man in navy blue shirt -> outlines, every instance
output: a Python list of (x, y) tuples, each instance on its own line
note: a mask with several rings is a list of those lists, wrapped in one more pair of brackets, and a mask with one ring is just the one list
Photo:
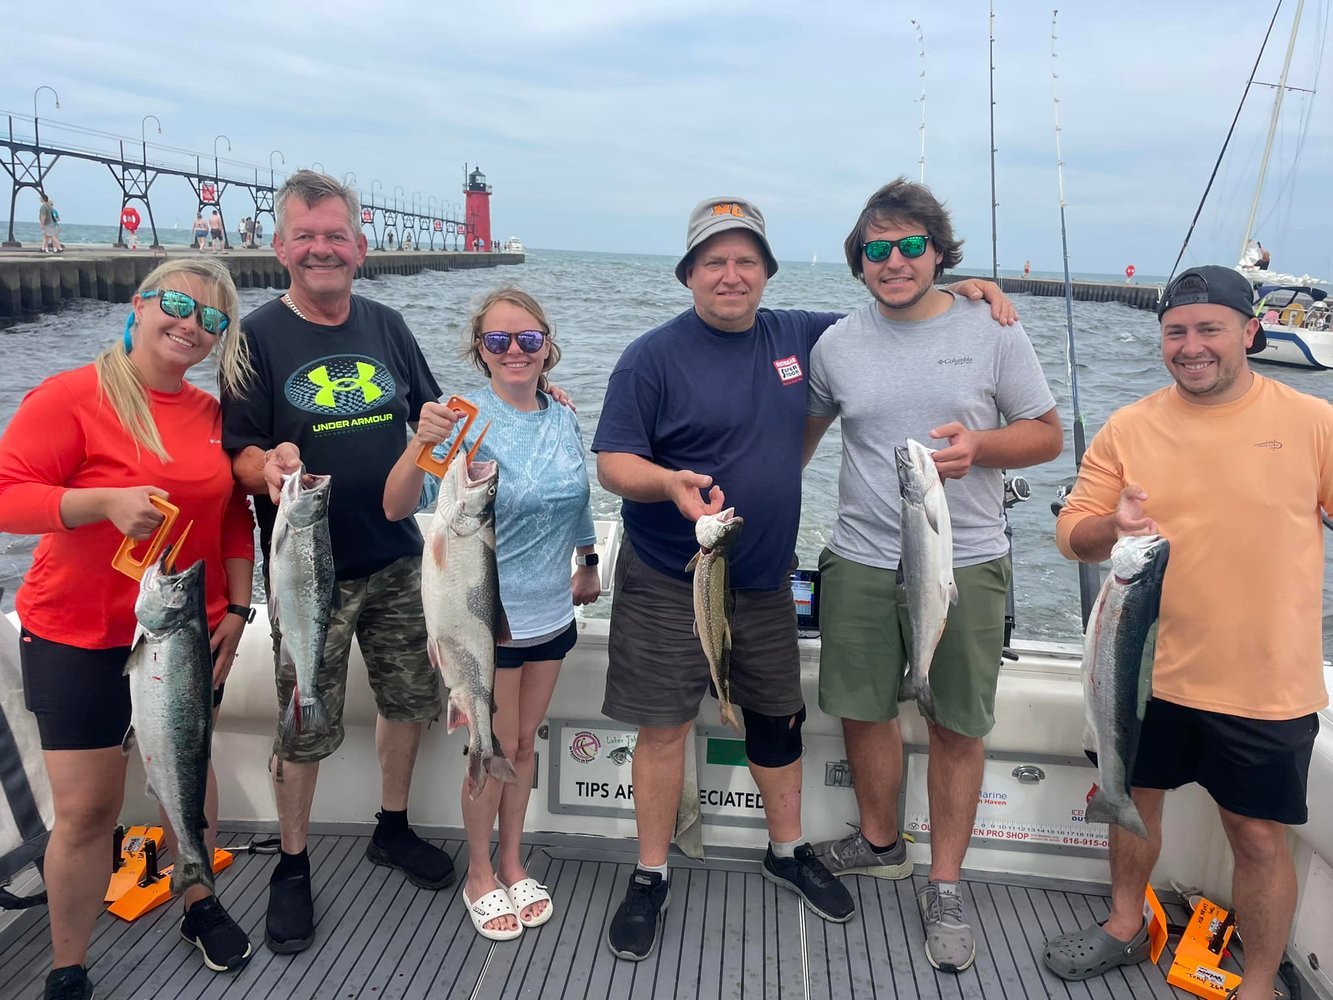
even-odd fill
[[(749, 768), (762, 797), (771, 842), (763, 864), (763, 877), (800, 895), (813, 912), (830, 921), (846, 922), (855, 910), (850, 895), (803, 839), (800, 814), (803, 705), (794, 611), (788, 578), (799, 523), (801, 462), (810, 349), (838, 314), (759, 308), (766, 281), (778, 270), (758, 208), (742, 198), (711, 198), (697, 205), (690, 216), (685, 254), (676, 269), (677, 278), (692, 291), (694, 307), (637, 339), (626, 349), (611, 375), (594, 444), (602, 486), (624, 498), (625, 537), (617, 563), (604, 715), (639, 728), (632, 770), (640, 856), (625, 897), (608, 927), (608, 946), (621, 959), (643, 960), (655, 945), (669, 893), (666, 862), (682, 786), (685, 742), (711, 676), (694, 625), (691, 578), (684, 568), (698, 550), (693, 523), (729, 503), (746, 522), (731, 552), (731, 695), (744, 717)], [(986, 296), (1003, 299), (994, 285), (984, 285)], [(983, 286), (960, 289), (975, 298)]]

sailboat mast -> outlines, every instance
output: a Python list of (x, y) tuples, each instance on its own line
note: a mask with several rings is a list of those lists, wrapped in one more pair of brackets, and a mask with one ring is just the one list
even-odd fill
[(990, 170), (991, 194), (992, 272), (994, 281), (998, 284), (997, 212), (996, 187), (994, 111), (995, 106), (994, 91), (994, 73), (995, 69), (994, 56), (994, 24), (995, 20), (994, 5), (992, 0), (989, 12), (990, 89), (990, 113), (989, 117), (990, 133)]
[(1286, 90), (1286, 83), (1295, 46), (1303, 9), (1304, 0), (1298, 0), (1291, 33), (1275, 95), (1274, 103), (1254, 196), (1247, 221), (1238, 260), (1243, 260), (1251, 238), (1266, 177), (1266, 173), (1279, 120), (1281, 107)]
[(925, 180), (926, 134), (926, 75), (924, 34), (921, 24), (916, 20), (912, 18), (911, 23), (917, 30), (920, 46), (921, 72), (921, 95), (920, 99), (921, 111), (921, 122), (919, 127), (921, 143), (921, 149), (919, 162), (920, 168), (920, 181), (924, 186)]

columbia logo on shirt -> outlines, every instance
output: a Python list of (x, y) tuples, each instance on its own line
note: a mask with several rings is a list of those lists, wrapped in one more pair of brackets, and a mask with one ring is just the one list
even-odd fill
[(772, 361), (773, 365), (783, 385), (793, 384), (803, 380), (803, 372), (797, 359), (794, 355), (786, 358)]

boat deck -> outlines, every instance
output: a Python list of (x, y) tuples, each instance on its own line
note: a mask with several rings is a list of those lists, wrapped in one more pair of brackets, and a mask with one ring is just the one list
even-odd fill
[[(397, 873), (365, 860), (368, 831), (312, 836), (310, 849), (315, 876), (318, 935), (315, 945), (299, 956), (274, 956), (261, 943), (271, 857), (242, 853), (219, 879), (220, 897), (254, 942), (253, 959), (235, 976), (210, 972), (178, 934), (179, 905), (163, 906), (130, 925), (104, 913), (96, 925), (88, 960), (99, 1000), (226, 998), (314, 1000), (541, 997), (546, 998), (847, 998), (1138, 998), (1183, 996), (1164, 982), (1171, 956), (1082, 984), (1066, 984), (1044, 971), (1040, 958), (1045, 937), (1106, 917), (1110, 899), (1083, 886), (1018, 884), (998, 878), (970, 879), (965, 888), (978, 932), (976, 964), (962, 975), (939, 974), (926, 962), (913, 891), (921, 876), (898, 883), (859, 877), (849, 881), (859, 912), (847, 925), (827, 924), (807, 911), (795, 896), (763, 880), (749, 851), (701, 864), (673, 858), (671, 898), (660, 947), (641, 964), (617, 960), (604, 943), (605, 926), (621, 897), (634, 859), (627, 842), (550, 836), (531, 849), (529, 873), (549, 886), (558, 909), (550, 923), (509, 943), (490, 943), (475, 934), (461, 900), (460, 882), (440, 892), (418, 890)], [(49, 926), (45, 906), (27, 911), (0, 936), (0, 997), (38, 997), (49, 965)], [(467, 848), (456, 834), (440, 841), (463, 871)], [(232, 831), (221, 838), (224, 847), (246, 844), (252, 834)]]

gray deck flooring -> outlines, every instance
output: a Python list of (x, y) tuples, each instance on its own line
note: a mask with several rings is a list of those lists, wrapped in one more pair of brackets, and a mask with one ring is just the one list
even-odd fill
[[(796, 897), (762, 880), (752, 858), (717, 859), (704, 866), (673, 859), (671, 897), (660, 947), (641, 964), (617, 960), (604, 945), (605, 926), (624, 891), (633, 860), (624, 843), (565, 837), (532, 848), (528, 871), (549, 886), (558, 908), (550, 923), (511, 942), (494, 945), (474, 933), (457, 884), (437, 893), (415, 889), (397, 872), (374, 866), (364, 858), (367, 836), (328, 834), (311, 838), (319, 935), (313, 948), (297, 956), (274, 956), (261, 943), (271, 857), (242, 854), (219, 879), (219, 896), (255, 944), (252, 960), (237, 975), (212, 974), (178, 934), (179, 903), (167, 904), (130, 925), (103, 913), (96, 926), (88, 959), (99, 1000), (150, 998), (374, 1000), (626, 997), (643, 998), (895, 998), (1096, 1000), (1188, 996), (1165, 985), (1170, 952), (1156, 968), (1147, 964), (1082, 984), (1067, 984), (1046, 973), (1039, 959), (1046, 936), (1105, 918), (1110, 902), (1105, 895), (973, 879), (964, 888), (978, 929), (977, 962), (962, 975), (939, 974), (926, 962), (913, 892), (921, 877), (897, 883), (858, 877), (849, 881), (859, 912), (847, 925), (826, 924), (803, 908)], [(49, 926), (45, 907), (28, 911), (0, 937), (0, 999), (40, 997), (49, 962)], [(457, 838), (439, 840), (463, 871), (467, 849)], [(249, 833), (224, 835), (223, 846), (246, 843)]]

